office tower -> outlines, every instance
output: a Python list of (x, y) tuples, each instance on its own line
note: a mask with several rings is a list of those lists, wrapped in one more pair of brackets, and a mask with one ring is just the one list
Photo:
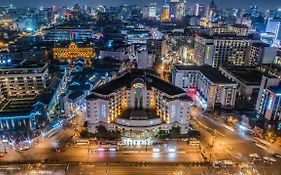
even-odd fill
[(217, 11), (217, 7), (214, 1), (215, 0), (212, 0), (209, 5), (207, 9), (206, 17), (208, 21), (211, 21), (214, 16), (216, 15)]
[(161, 20), (161, 22), (169, 22), (170, 20), (170, 7), (168, 3), (167, 2), (166, 0), (165, 3), (162, 7)]
[(196, 16), (200, 17), (204, 17), (205, 13), (205, 7), (201, 4), (196, 4), (195, 13)]

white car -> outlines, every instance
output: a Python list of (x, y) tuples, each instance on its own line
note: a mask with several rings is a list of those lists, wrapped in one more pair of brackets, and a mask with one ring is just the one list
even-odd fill
[(250, 157), (254, 159), (260, 159), (260, 157), (257, 153), (253, 153), (248, 155), (250, 156)]

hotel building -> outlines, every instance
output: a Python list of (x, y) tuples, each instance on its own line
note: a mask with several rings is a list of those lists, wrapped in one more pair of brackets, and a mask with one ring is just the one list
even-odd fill
[(234, 36), (225, 35), (227, 36), (215, 35), (216, 36), (211, 35), (207, 35), (201, 34), (203, 35), (197, 35), (195, 39), (195, 62), (200, 65), (202, 64), (206, 64), (211, 65), (211, 66), (216, 68), (223, 64), (243, 65), (246, 64), (247, 57), (249, 46), (250, 46), (252, 41), (249, 37), (244, 36), (240, 36), (232, 35)]
[(181, 88), (189, 93), (195, 90), (201, 98), (202, 102), (202, 106), (208, 109), (214, 109), (215, 107), (219, 107), (227, 109), (232, 109), (235, 105), (236, 96), (237, 92), (237, 83), (230, 80), (221, 74), (218, 70), (211, 67), (207, 65), (197, 66), (187, 66), (175, 65), (173, 68), (172, 77), (172, 81), (174, 85)]
[(261, 100), (259, 104), (257, 104), (257, 118), (265, 121), (265, 126), (268, 128), (272, 128), (279, 130), (281, 129), (281, 104), (280, 106), (281, 100), (281, 89), (280, 85), (276, 85), (278, 86), (272, 86), (265, 89), (262, 92)]
[(102, 125), (106, 126), (109, 130), (113, 130), (120, 129), (138, 131), (156, 130), (163, 129), (167, 130), (176, 125), (181, 128), (181, 133), (183, 134), (188, 132), (189, 125), (188, 125), (190, 117), (189, 111), (192, 101), (186, 94), (186, 92), (175, 86), (162, 80), (154, 75), (144, 70), (137, 70), (135, 69), (115, 79), (94, 89), (90, 95), (86, 97), (87, 104), (88, 132), (96, 132), (97, 126)]
[(4, 68), (0, 68), (0, 95), (4, 96), (9, 99), (18, 98), (33, 98), (37, 95), (39, 94), (46, 88), (49, 81), (49, 77), (48, 66), (47, 64), (36, 64), (28, 62), (17, 65), (12, 65), (12, 67), (9, 66)]

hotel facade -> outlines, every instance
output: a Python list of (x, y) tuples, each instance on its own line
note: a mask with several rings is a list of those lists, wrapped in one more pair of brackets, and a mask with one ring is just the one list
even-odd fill
[(235, 104), (236, 97), (238, 84), (230, 80), (222, 75), (218, 70), (211, 67), (207, 65), (197, 66), (186, 66), (176, 65), (173, 67), (172, 80), (173, 84), (178, 87), (184, 90), (188, 93), (195, 91), (201, 98), (203, 107), (211, 110), (216, 107), (220, 107), (226, 109), (230, 109), (234, 108)]
[(167, 130), (174, 126), (179, 126), (182, 134), (187, 133), (189, 128), (189, 121), (190, 117), (189, 110), (192, 103), (191, 99), (186, 94), (183, 90), (158, 78), (154, 75), (143, 70), (133, 70), (105, 84), (94, 89), (90, 95), (86, 97), (87, 109), (88, 128), (89, 132), (96, 132), (97, 126), (102, 125), (106, 126), (110, 130), (123, 130), (140, 131), (157, 130), (162, 129)]

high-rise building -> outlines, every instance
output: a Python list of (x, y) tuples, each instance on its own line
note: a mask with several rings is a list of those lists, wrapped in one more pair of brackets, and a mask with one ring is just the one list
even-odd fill
[(254, 42), (256, 43), (252, 43), (250, 48), (247, 63), (249, 65), (253, 65), (268, 64), (272, 64), (274, 61), (275, 57), (277, 53), (277, 48), (273, 47), (272, 47), (268, 44), (260, 42)]
[(274, 39), (273, 43), (277, 45), (281, 45), (281, 17), (280, 19), (276, 18), (272, 18), (274, 19), (269, 19), (267, 23), (266, 30), (266, 32), (274, 34)]
[(145, 6), (142, 11), (143, 17), (143, 18), (148, 19), (156, 19), (157, 13), (157, 5), (156, 3), (152, 3), (148, 6)]
[(195, 60), (197, 64), (207, 64), (212, 66), (213, 67), (218, 67), (222, 64), (243, 65), (246, 63), (248, 50), (252, 42), (251, 38), (247, 36), (227, 35), (221, 35), (223, 36), (217, 35), (212, 36), (210, 35), (205, 35), (201, 34), (203, 35), (197, 35), (195, 38)]
[(186, 4), (185, 0), (170, 0), (170, 16), (172, 20), (180, 20), (184, 17), (186, 13), (184, 12), (186, 11), (185, 4)]
[(155, 3), (151, 3), (148, 10), (148, 15), (149, 19), (156, 19), (157, 13), (157, 4)]
[(176, 18), (177, 8), (177, 7), (180, 2), (180, 0), (169, 0), (170, 9), (170, 13), (171, 19), (175, 19)]
[(137, 51), (136, 54), (136, 60), (138, 69), (151, 69), (153, 66), (155, 58), (155, 55), (151, 53), (147, 53), (149, 52), (142, 50), (144, 51)]
[(258, 17), (259, 15), (258, 11), (258, 7), (255, 5), (254, 5), (250, 7), (250, 14), (252, 18)]
[(181, 1), (177, 4), (176, 9), (176, 20), (182, 20), (182, 19), (186, 14), (186, 5), (185, 1)]
[(266, 89), (270, 87), (277, 86), (279, 85), (279, 79), (275, 77), (263, 76), (262, 79), (260, 86), (259, 93), (256, 105), (256, 110), (259, 111), (260, 109), (260, 105), (261, 105), (264, 98), (263, 95)]
[(148, 40), (147, 41), (147, 48), (148, 52), (155, 54), (155, 60), (156, 62), (160, 61), (161, 58), (165, 56), (166, 53), (169, 48), (169, 47), (166, 40), (162, 39), (150, 39)]
[(148, 19), (149, 17), (149, 7), (148, 6), (144, 6), (142, 9), (142, 16), (144, 19)]
[(201, 4), (196, 4), (195, 13), (196, 16), (200, 17), (204, 17), (205, 13), (205, 7)]
[(271, 78), (263, 77), (258, 99), (256, 107), (257, 112), (257, 116), (256, 117), (261, 120), (265, 121), (264, 123), (267, 128), (271, 128), (279, 130), (281, 129), (281, 87), (279, 84), (279, 79), (275, 78)]
[(203, 107), (207, 109), (213, 109), (217, 106), (229, 109), (234, 107), (236, 98), (237, 88), (238, 85), (221, 74), (218, 70), (207, 65), (197, 66), (187, 66), (177, 65), (173, 67), (172, 77), (172, 81), (174, 85), (181, 88), (186, 91), (192, 96), (196, 94), (200, 94), (201, 102)]
[(46, 64), (38, 64), (27, 62), (25, 62), (18, 65), (12, 65), (4, 68), (0, 68), (0, 86), (1, 90), (0, 92), (0, 96), (5, 96), (4, 100), (5, 99), (28, 98), (33, 98), (35, 97), (42, 92), (47, 86), (49, 82), (49, 76), (48, 65)]
[(209, 5), (207, 9), (206, 16), (207, 20), (210, 21), (211, 21), (214, 16), (216, 15), (217, 11), (217, 7), (214, 1), (215, 0), (212, 0)]
[(240, 24), (232, 24), (234, 25), (224, 26), (212, 27), (208, 28), (208, 29), (207, 33), (211, 35), (227, 35), (234, 34), (238, 36), (248, 36), (251, 32), (251, 31), (248, 27), (248, 26)]
[(170, 15), (170, 6), (167, 2), (166, 0), (165, 3), (162, 7), (162, 11), (160, 19), (161, 19), (161, 22), (169, 22), (171, 20)]

